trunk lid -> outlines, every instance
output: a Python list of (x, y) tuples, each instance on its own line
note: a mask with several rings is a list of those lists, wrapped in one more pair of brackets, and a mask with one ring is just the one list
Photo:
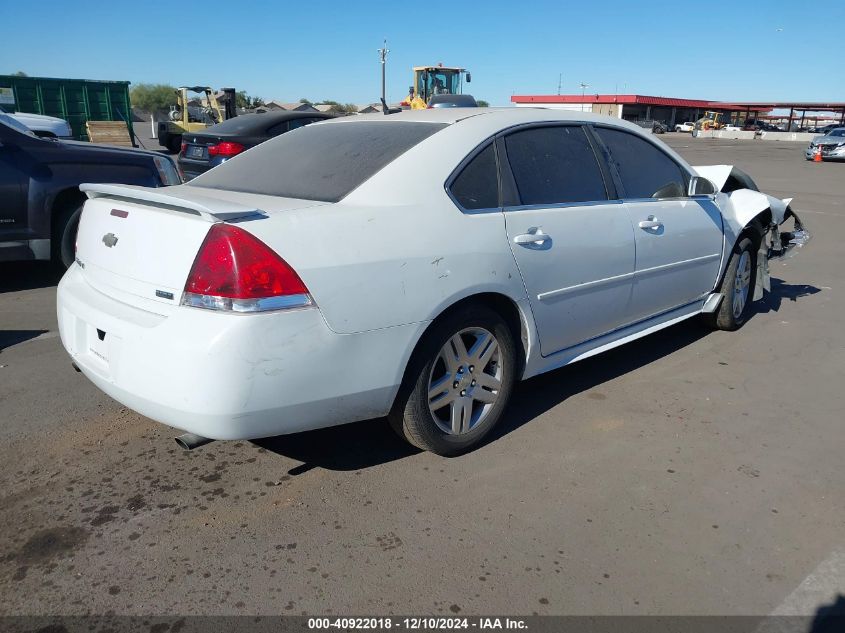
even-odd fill
[(178, 305), (194, 260), (208, 231), (213, 224), (221, 221), (242, 222), (266, 217), (265, 213), (256, 208), (236, 202), (182, 191), (180, 187), (157, 189), (123, 185), (96, 185), (84, 184), (79, 187), (88, 197), (80, 222), (77, 240), (77, 260), (87, 281), (100, 292), (129, 304), (163, 314), (168, 312), (167, 306)]

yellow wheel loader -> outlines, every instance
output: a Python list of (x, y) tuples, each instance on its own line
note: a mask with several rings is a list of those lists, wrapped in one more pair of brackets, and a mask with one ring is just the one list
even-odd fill
[(425, 109), (431, 97), (437, 94), (462, 94), (464, 78), (467, 83), (471, 83), (471, 73), (464, 68), (454, 67), (444, 67), (441, 63), (436, 66), (418, 66), (413, 68), (413, 84), (410, 88), (408, 97), (400, 104), (414, 109)]
[(722, 121), (722, 113), (711, 111), (705, 111), (704, 116), (696, 121), (695, 125), (695, 129), (700, 130), (708, 130), (713, 129), (717, 130), (722, 129), (725, 125)]

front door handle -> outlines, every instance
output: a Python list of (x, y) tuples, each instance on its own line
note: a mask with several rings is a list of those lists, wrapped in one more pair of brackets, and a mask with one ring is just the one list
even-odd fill
[(649, 229), (657, 229), (663, 227), (663, 223), (654, 216), (650, 215), (647, 220), (638, 222), (639, 228), (648, 230)]
[(531, 228), (528, 233), (518, 235), (514, 237), (514, 243), (525, 246), (535, 246), (543, 244), (547, 241), (551, 240), (551, 237), (543, 232), (541, 228)]

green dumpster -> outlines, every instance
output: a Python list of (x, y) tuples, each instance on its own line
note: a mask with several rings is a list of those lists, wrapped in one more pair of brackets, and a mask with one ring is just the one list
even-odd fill
[(88, 121), (126, 121), (131, 136), (135, 140), (131, 122), (131, 112), (128, 81), (106, 81), (0, 75), (0, 106), (9, 111), (27, 112), (57, 117), (67, 120), (71, 127), (75, 139), (88, 141), (85, 125)]

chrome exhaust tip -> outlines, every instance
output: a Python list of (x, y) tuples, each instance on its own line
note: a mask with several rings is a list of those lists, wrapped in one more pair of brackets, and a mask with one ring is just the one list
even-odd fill
[(178, 445), (185, 450), (192, 450), (212, 442), (215, 440), (190, 433), (186, 433), (176, 437), (175, 440)]

